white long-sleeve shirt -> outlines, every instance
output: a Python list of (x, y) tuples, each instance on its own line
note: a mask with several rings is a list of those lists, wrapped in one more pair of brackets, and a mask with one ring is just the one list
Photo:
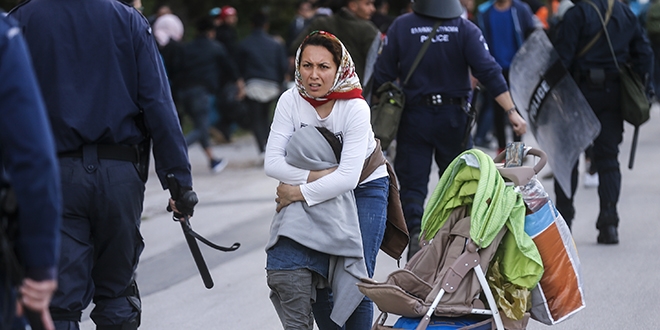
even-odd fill
[[(309, 206), (314, 205), (356, 188), (364, 163), (365, 159), (369, 157), (376, 147), (376, 143), (370, 122), (370, 108), (364, 99), (336, 100), (331, 112), (326, 118), (320, 118), (313, 106), (299, 95), (298, 90), (294, 87), (281, 94), (276, 107), (266, 148), (264, 168), (267, 175), (287, 184), (300, 185), (301, 192)], [(337, 170), (313, 182), (307, 183), (307, 179), (310, 171), (298, 168), (287, 164), (285, 160), (285, 148), (294, 131), (301, 127), (310, 125), (325, 127), (340, 137), (343, 143), (340, 163)], [(362, 182), (366, 182), (389, 175), (384, 164)]]

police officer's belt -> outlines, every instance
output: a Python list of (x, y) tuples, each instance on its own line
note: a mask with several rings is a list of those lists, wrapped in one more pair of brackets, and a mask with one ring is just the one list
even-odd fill
[[(96, 144), (97, 152), (97, 157), (100, 159), (109, 159), (137, 163), (139, 158), (137, 148), (134, 146), (115, 144)], [(62, 152), (58, 154), (58, 157), (64, 157), (83, 158), (83, 153), (82, 148), (74, 151)]]
[(450, 97), (440, 94), (428, 94), (421, 97), (419, 104), (422, 105), (430, 105), (434, 106), (451, 105), (459, 105), (464, 106), (468, 103), (465, 97)]

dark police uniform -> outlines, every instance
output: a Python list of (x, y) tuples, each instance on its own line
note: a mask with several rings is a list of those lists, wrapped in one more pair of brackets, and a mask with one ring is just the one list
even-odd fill
[[(140, 299), (133, 277), (144, 244), (139, 230), (145, 187), (136, 166), (140, 156), (135, 147), (149, 134), (152, 141), (156, 172), (165, 189), (167, 173), (173, 173), (183, 187), (193, 187), (186, 146), (180, 127), (161, 59), (147, 20), (134, 8), (114, 0), (34, 0), (25, 3), (11, 11), (10, 15), (18, 20), (25, 34), (53, 130), (60, 163), (64, 204), (59, 284), (50, 306), (57, 329), (77, 328), (81, 313), (93, 299), (96, 306), (90, 316), (100, 329), (136, 329), (139, 323)], [(144, 117), (144, 135), (134, 119), (142, 110)]]
[[(567, 11), (563, 19), (562, 27), (559, 31), (555, 47), (563, 63), (573, 75), (580, 88), (601, 124), (601, 132), (594, 142), (592, 163), (597, 169), (599, 176), (598, 192), (600, 200), (600, 211), (597, 226), (601, 231), (598, 241), (602, 243), (618, 243), (617, 227), (619, 220), (616, 207), (621, 189), (621, 176), (618, 159), (619, 145), (622, 141), (623, 123), (620, 107), (620, 85), (617, 70), (606, 38), (603, 34), (589, 51), (582, 56), (577, 56), (597, 33), (602, 30), (602, 24), (595, 9), (583, 1), (576, 1), (575, 6)], [(607, 28), (619, 66), (629, 62), (641, 77), (651, 77), (652, 53), (648, 39), (632, 11), (625, 4), (614, 0), (614, 6)], [(557, 207), (569, 224), (574, 215), (573, 199), (566, 196), (555, 181), (555, 187)], [(607, 0), (591, 0), (598, 6), (603, 17), (607, 11)], [(578, 168), (576, 164), (573, 170), (572, 181), (572, 197), (577, 185)], [(608, 234), (603, 234), (607, 226)]]
[[(60, 185), (55, 148), (45, 109), (30, 62), (28, 51), (18, 27), (0, 12), (0, 78), (0, 160), (2, 164), (0, 169), (3, 185), (8, 182), (12, 184), (18, 205), (18, 237), (14, 237), (16, 251), (26, 271), (26, 277), (37, 281), (52, 280), (56, 279), (57, 258), (59, 254), (61, 211), (61, 200)], [(7, 286), (6, 257), (0, 257), (0, 300), (0, 328), (6, 329), (14, 318), (15, 300), (7, 298), (16, 292)]]
[[(442, 24), (423, 58), (405, 87), (406, 105), (402, 115), (397, 137), (395, 169), (401, 185), (400, 193), (404, 212), (409, 230), (420, 226), (433, 154), (441, 174), (452, 160), (466, 149), (462, 145), (468, 118), (466, 111), (466, 99), (471, 91), (470, 72), (496, 96), (508, 90), (500, 68), (491, 55), (479, 28), (471, 22), (460, 17), (447, 20)], [(404, 80), (423, 44), (437, 19), (410, 12), (398, 17), (389, 28), (382, 51), (375, 66), (374, 84), (376, 88), (386, 81)], [(471, 139), (466, 147), (471, 148)]]

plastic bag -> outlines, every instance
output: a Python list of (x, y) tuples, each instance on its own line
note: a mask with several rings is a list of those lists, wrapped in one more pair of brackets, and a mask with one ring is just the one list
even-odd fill
[(524, 318), (526, 313), (531, 307), (530, 291), (526, 288), (515, 285), (506, 281), (501, 274), (499, 264), (499, 260), (494, 260), (489, 267), (487, 277), (488, 283), (493, 293), (497, 307), (507, 318), (514, 320), (520, 320)]
[(576, 248), (569, 229), (562, 216), (556, 209), (552, 201), (548, 201), (538, 212), (525, 216), (525, 231), (536, 244), (542, 259), (544, 267), (544, 273), (539, 283), (532, 291), (532, 307), (530, 311), (532, 318), (547, 325), (554, 325), (564, 320), (585, 307), (585, 303), (580, 268), (580, 264)]
[(538, 211), (549, 201), (549, 197), (543, 186), (535, 175), (526, 185), (516, 187), (515, 189), (520, 192), (527, 207), (533, 213)]

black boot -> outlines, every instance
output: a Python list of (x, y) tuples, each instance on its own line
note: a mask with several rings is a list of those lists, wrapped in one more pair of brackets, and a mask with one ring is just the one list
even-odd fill
[(601, 213), (598, 218), (596, 226), (599, 230), (599, 234), (596, 241), (600, 244), (619, 244), (618, 231), (619, 216), (615, 213)]

